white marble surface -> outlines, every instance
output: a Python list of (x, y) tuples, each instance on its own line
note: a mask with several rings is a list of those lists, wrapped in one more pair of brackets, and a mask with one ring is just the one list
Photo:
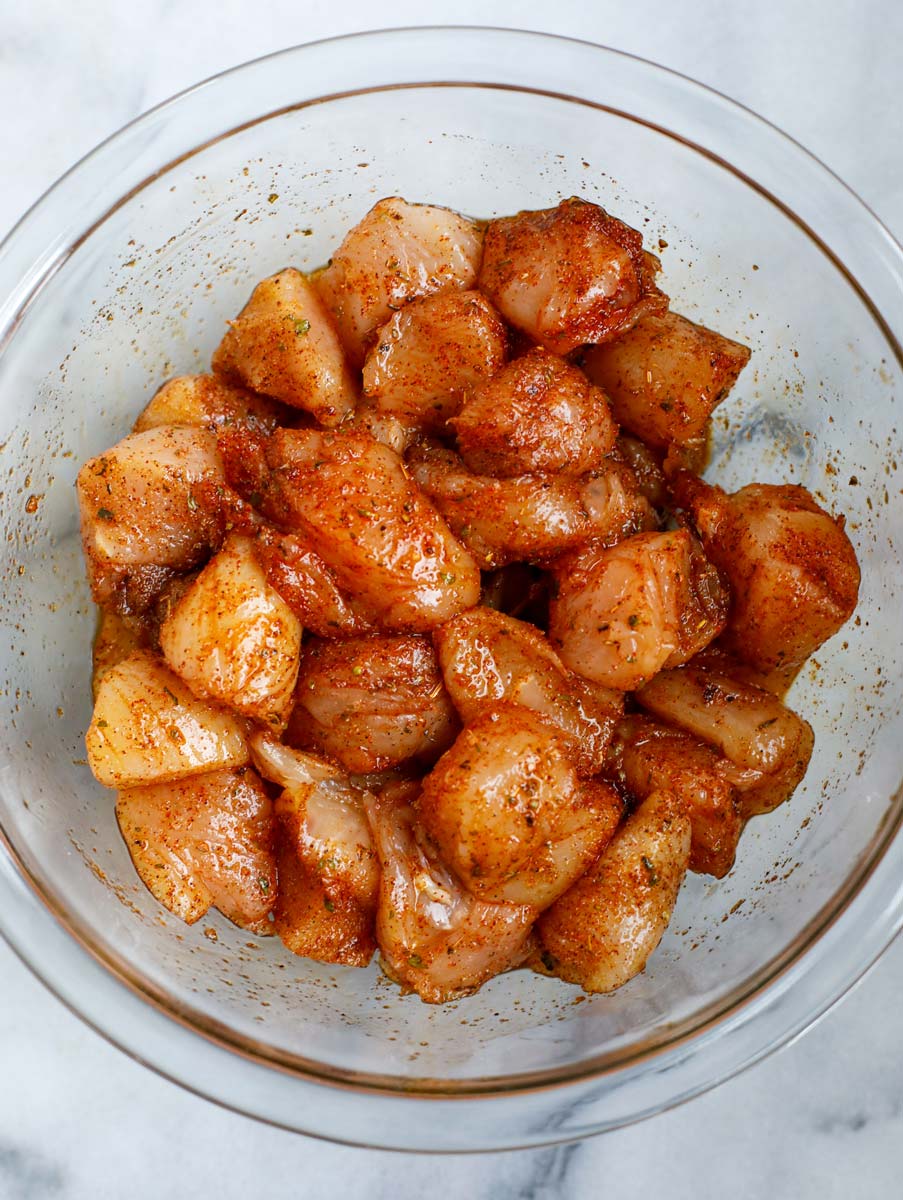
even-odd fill
[[(820, 1199), (900, 1196), (903, 1167), (903, 1026), (898, 1002), (903, 973), (903, 945), (896, 945), (855, 992), (802, 1040), (739, 1078), (672, 1113), (576, 1147), (442, 1161), (339, 1148), (263, 1127), (194, 1098), (127, 1059), (78, 1022), (0, 944), (0, 1200), (202, 1197), (325, 1197), (337, 1191), (349, 1200), (430, 1194), (439, 1178), (444, 1195), (503, 1200), (628, 1195), (707, 1199), (785, 1196)], [(656, 59), (724, 90), (786, 128), (851, 183), (899, 237), (903, 232), (903, 176), (898, 129), (903, 7), (893, 0), (807, 0), (625, 4), (616, 0), (453, 0), (397, 0), (389, 9), (345, 1), (153, 0), (127, 5), (111, 0), (0, 1), (0, 153), (0, 234), (72, 162), (108, 133), (170, 93), (231, 64), (289, 44), (376, 25), (437, 22), (517, 25), (585, 37)]]

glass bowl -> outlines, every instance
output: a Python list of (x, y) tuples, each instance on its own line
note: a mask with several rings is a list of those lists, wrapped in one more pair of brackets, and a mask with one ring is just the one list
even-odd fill
[[(588, 44), (524, 32), (453, 28), (368, 33), (289, 50), (214, 78), (147, 114), (89, 155), (34, 206), (0, 251), (0, 430), (3, 518), (0, 815), (0, 926), (11, 945), (61, 999), (129, 1054), (206, 1097), (281, 1126), (350, 1142), (406, 1149), (462, 1150), (538, 1145), (610, 1129), (679, 1102), (731, 1075), (804, 1029), (868, 967), (898, 929), (903, 908), (901, 653), (897, 591), (903, 542), (899, 445), (903, 258), (893, 239), (838, 180), (784, 135), (723, 97), (657, 66)], [(273, 939), (253, 939), (214, 916), (189, 929), (160, 909), (137, 880), (116, 828), (111, 794), (95, 784), (83, 761), (94, 616), (83, 576), (72, 482), (81, 462), (124, 435), (155, 386), (167, 375), (200, 369), (255, 280), (289, 263), (305, 269), (325, 261), (345, 230), (384, 194), (444, 204), (484, 218), (583, 194), (640, 228), (664, 261), (664, 286), (677, 309), (753, 346), (754, 359), (718, 419), (710, 476), (731, 487), (756, 479), (800, 482), (846, 514), (864, 573), (859, 614), (802, 675), (790, 699), (816, 726), (817, 746), (805, 784), (785, 807), (747, 828), (735, 870), (722, 882), (690, 877), (666, 937), (644, 973), (614, 995), (590, 998), (556, 981), (518, 971), (491, 982), (475, 997), (438, 1009), (401, 996), (377, 972), (325, 967), (292, 957)]]

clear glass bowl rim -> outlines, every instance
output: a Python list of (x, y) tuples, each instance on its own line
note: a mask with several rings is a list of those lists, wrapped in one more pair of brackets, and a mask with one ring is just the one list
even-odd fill
[[(316, 1064), (269, 1055), (264, 1048), (169, 1005), (166, 998), (142, 985), (127, 965), (108, 956), (27, 871), (0, 827), (0, 933), (37, 977), (76, 1014), (126, 1053), (200, 1095), (278, 1126), (358, 1144), (395, 1146), (391, 1115), (381, 1131), (348, 1135), (329, 1112), (316, 1128), (304, 1109), (323, 1103), (323, 1083), (347, 1112), (353, 1095), (363, 1117), (379, 1099), (386, 1110), (404, 1106), (405, 1149), (480, 1149), (552, 1143), (626, 1124), (687, 1099), (748, 1066), (806, 1029), (865, 973), (903, 924), (903, 839), (896, 836), (903, 812), (903, 787), (891, 799), (887, 817), (856, 877), (789, 947), (718, 1010), (667, 1040), (611, 1063), (595, 1058), (571, 1070), (470, 1081), (425, 1081), (422, 1089), (401, 1081), (318, 1070)], [(22, 315), (70, 252), (148, 179), (137, 181), (74, 236), (64, 236), (57, 218), (80, 192), (84, 209), (92, 175), (118, 178), (112, 167), (127, 158), (131, 146), (151, 124), (172, 135), (183, 111), (284, 59), (308, 57), (328, 48), (353, 43), (389, 63), (395, 42), (421, 39), (421, 45), (456, 39), (464, 46), (489, 39), (509, 49), (506, 79), (411, 78), (407, 86), (499, 86), (606, 108), (585, 96), (534, 86), (512, 50), (517, 39), (617, 62), (702, 106), (706, 120), (714, 112), (760, 137), (806, 168), (869, 231), (872, 266), (882, 266), (886, 277), (865, 282), (786, 203), (708, 147), (626, 111), (619, 115), (651, 125), (716, 160), (768, 197), (808, 232), (862, 296), (899, 360), (898, 324), (874, 292), (887, 296), (903, 277), (903, 251), (870, 210), (827, 168), (780, 130), (721, 94), (668, 69), (620, 51), (556, 35), (488, 27), (421, 27), (363, 32), (289, 48), (220, 73), (162, 103), (113, 134), (60, 178), (20, 220), (0, 247), (0, 354)], [(447, 1103), (460, 1116), (463, 1101), (479, 1100), (496, 1108), (517, 1096), (530, 1099), (531, 1113), (511, 1111), (495, 1132), (462, 1134), (461, 1145), (431, 1146), (430, 1129)], [(241, 1087), (259, 1072), (289, 1084), (290, 1108), (249, 1099), (257, 1089)], [(259, 114), (250, 125), (285, 111), (347, 95), (406, 84), (339, 89)], [(158, 172), (242, 127), (234, 126), (165, 160)], [(572, 1103), (581, 1107), (579, 1123), (560, 1122), (554, 1114)], [(641, 1098), (614, 1102), (628, 1077)]]

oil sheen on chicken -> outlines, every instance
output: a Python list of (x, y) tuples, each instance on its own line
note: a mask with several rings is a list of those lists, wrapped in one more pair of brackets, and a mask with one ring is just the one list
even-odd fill
[(475, 284), (482, 246), (482, 232), (475, 223), (450, 210), (435, 206), (412, 204), (396, 196), (380, 200), (348, 234), (329, 262), (314, 278), (316, 288), (333, 315), (349, 357), (355, 365), (361, 365), (378, 331), (400, 307), (412, 300), (444, 291), (471, 288)]
[(597, 683), (627, 691), (637, 688), (664, 667), (682, 664), (711, 642), (723, 628), (727, 614), (727, 597), (715, 568), (706, 559), (696, 539), (685, 529), (635, 535), (609, 548), (593, 545), (556, 563), (556, 587), (550, 606), (550, 639), (567, 666)]
[(547, 907), (583, 873), (613, 833), (622, 813), (620, 799), (603, 784), (582, 784), (554, 727), (546, 724), (533, 710), (519, 706), (496, 702), (470, 723), (424, 781), (417, 812), (444, 860), (474, 895), (486, 900)]
[(308, 641), (305, 649), (297, 685), (296, 702), (287, 733), (289, 743), (328, 755), (352, 773), (361, 774), (386, 770), (414, 758), (424, 765), (433, 761), (451, 744), (458, 729), (457, 717), (445, 688), (433, 647), (425, 635), (374, 636), (336, 641)]
[(438, 512), (413, 483), (397, 455), (364, 433), (329, 433), (312, 430), (280, 430), (269, 441), (266, 451), (271, 477), (271, 501), (285, 524), (299, 532), (331, 568), (340, 586), (358, 601), (366, 616), (385, 631), (413, 632), (427, 630), (477, 602), (481, 583), (474, 559), (452, 533)]
[(380, 866), (377, 936), (384, 971), (407, 991), (416, 991), (425, 1002), (441, 1003), (470, 994), (495, 975), (523, 964), (530, 952), (529, 935), (538, 910), (531, 906), (485, 902), (469, 893), (443, 863), (419, 823), (410, 802), (410, 789), (386, 789), (377, 796), (367, 796), (366, 804)]
[(236, 924), (255, 933), (272, 933), (270, 914), (276, 898), (276, 868), (273, 847), (273, 816), (271, 802), (255, 772), (247, 766), (198, 774), (184, 780), (123, 789), (117, 797), (116, 816), (137, 872), (154, 897), (175, 915), (190, 925), (214, 907)]
[(481, 605), (440, 626), (433, 634), (446, 687), (464, 723), (470, 725), (486, 708), (501, 700), (516, 703), (535, 711), (557, 730), (580, 775), (592, 776), (604, 766), (607, 746), (623, 709), (623, 695), (578, 676), (566, 668), (541, 632), (530, 624)]
[(279, 891), (275, 911), (275, 931), (291, 952), (320, 961), (360, 967), (368, 965), (375, 949), (375, 917), (378, 883), (377, 860), (365, 811), (366, 794), (354, 787), (344, 773), (318, 757), (290, 749), (259, 732), (250, 739), (254, 761), (263, 776), (284, 788), (276, 803)]
[(642, 249), (642, 235), (595, 205), (574, 197), (549, 210), (522, 213), (490, 222), (486, 231), (479, 286), (509, 322), (554, 353), (565, 354), (584, 344), (606, 342), (629, 330), (641, 317), (667, 309), (667, 299), (654, 284), (659, 261)]
[(624, 823), (590, 870), (541, 917), (536, 928), (541, 950), (535, 966), (592, 992), (612, 992), (642, 971), (668, 926), (690, 857), (691, 823), (673, 793), (662, 791), (652, 793)]

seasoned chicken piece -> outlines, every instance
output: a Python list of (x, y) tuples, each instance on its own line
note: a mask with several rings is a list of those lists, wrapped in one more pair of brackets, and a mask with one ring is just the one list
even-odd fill
[(366, 794), (351, 785), (344, 773), (312, 755), (292, 750), (257, 732), (251, 739), (254, 760), (262, 774), (285, 789), (276, 802), (279, 891), (275, 912), (275, 931), (291, 952), (323, 962), (365, 967), (375, 951), (375, 918), (379, 881), (378, 863), (365, 810)]
[(311, 640), (306, 644), (297, 686), (296, 701), (286, 738), (292, 744), (317, 751), (337, 760), (348, 771), (358, 774), (382, 771), (414, 758), (431, 763), (452, 743), (458, 727), (455, 711), (444, 688), (435, 652), (428, 639), (421, 635), (373, 636), (333, 642)]
[(488, 903), (471, 895), (442, 863), (417, 821), (414, 810), (395, 789), (388, 789), (375, 797), (367, 796), (366, 805), (381, 870), (377, 916), (377, 937), (384, 971), (407, 991), (415, 991), (427, 1003), (443, 1003), (472, 993), (493, 976), (523, 964), (529, 952), (528, 938), (537, 910), (530, 906)]
[(477, 224), (445, 208), (409, 203), (398, 197), (382, 198), (347, 235), (326, 268), (314, 275), (313, 283), (335, 319), (344, 345), (354, 365), (361, 365), (378, 331), (400, 307), (415, 299), (448, 290), (474, 288), (480, 258), (483, 234)]
[(397, 416), (369, 407), (363, 402), (357, 409), (353, 417), (344, 428), (348, 431), (360, 432), (373, 438), (399, 455), (403, 455), (407, 447), (411, 444), (413, 433), (411, 427), (402, 422)]
[(618, 431), (601, 389), (592, 386), (582, 371), (539, 346), (514, 361), (468, 394), (460, 411), (450, 422), (457, 435), (459, 454), (473, 473), (499, 477), (515, 477), (528, 474), (556, 474), (560, 476), (580, 476), (602, 468), (605, 456), (613, 449)]
[(231, 714), (193, 696), (185, 684), (152, 653), (140, 649), (107, 670), (99, 684), (92, 721), (86, 736), (88, 763), (98, 781), (108, 787), (124, 788), (179, 779), (218, 768), (241, 766), (249, 760), (242, 726)]
[(466, 393), (493, 374), (504, 364), (507, 338), (503, 323), (482, 295), (474, 291), (445, 292), (413, 301), (398, 312), (380, 329), (378, 339), (367, 357), (363, 371), (363, 402), (383, 418), (395, 418), (406, 431), (404, 445), (420, 432), (441, 433), (448, 418), (456, 414)]
[(603, 473), (576, 479), (530, 476), (502, 480), (471, 474), (454, 452), (428, 447), (416, 447), (410, 454), (411, 476), (429, 497), (483, 570), (518, 561), (544, 562), (593, 538), (608, 545), (654, 523), (650, 507), (640, 493), (630, 470), (622, 465), (607, 459)]
[(311, 413), (323, 426), (336, 426), (353, 410), (357, 396), (357, 386), (331, 317), (317, 293), (301, 272), (290, 268), (260, 282), (216, 350), (212, 362), (214, 371), (251, 389)]
[(626, 821), (590, 870), (541, 917), (536, 926), (541, 951), (537, 967), (578, 985), (588, 992), (611, 992), (642, 971), (668, 925), (690, 857), (691, 823), (673, 794), (663, 791), (652, 793)]
[(648, 316), (614, 341), (588, 350), (584, 359), (584, 371), (607, 393), (615, 419), (627, 430), (654, 448), (665, 450), (672, 444), (685, 445), (703, 437), (712, 412), (732, 388), (751, 355), (747, 347), (670, 311)]
[(668, 300), (654, 284), (660, 262), (642, 249), (642, 235), (594, 204), (573, 197), (552, 209), (529, 212), (491, 221), (486, 230), (479, 285), (505, 319), (552, 352), (564, 355), (582, 344), (607, 342), (629, 330), (645, 315), (666, 311)]
[(300, 657), (302, 626), (282, 597), (268, 582), (254, 553), (251, 539), (232, 533), (184, 593), (160, 628), (160, 647), (169, 666), (198, 697), (215, 700), (252, 719), (281, 730), (291, 710)]
[(133, 623), (127, 623), (115, 612), (101, 610), (96, 634), (92, 650), (92, 695), (95, 702), (100, 683), (106, 673), (134, 651), (146, 647), (147, 640), (142, 629)]
[(295, 535), (279, 533), (270, 526), (262, 526), (253, 544), (254, 552), (266, 576), (268, 584), (277, 591), (301, 623), (302, 627), (320, 637), (332, 638), (353, 636), (367, 631), (367, 623), (354, 611), (349, 599), (338, 586), (333, 574), (320, 557)]
[(213, 906), (238, 926), (257, 933), (273, 933), (269, 916), (276, 898), (276, 866), (273, 847), (273, 815), (271, 802), (257, 775), (248, 766), (199, 774), (184, 780), (124, 789), (117, 797), (116, 816), (137, 873), (156, 899), (177, 917), (192, 925)]
[(145, 611), (172, 574), (195, 567), (223, 537), (220, 513), (208, 506), (201, 485), (210, 484), (214, 497), (225, 481), (215, 437), (205, 429), (163, 426), (129, 436), (82, 467), (76, 480), (82, 539), (91, 591), (96, 602), (123, 614)]
[(714, 567), (707, 561), (694, 537), (685, 529), (673, 531), (637, 534), (609, 548), (591, 546), (556, 563), (556, 587), (550, 605), (549, 638), (569, 668), (602, 685), (627, 691), (635, 689), (665, 667), (685, 662), (710, 642), (724, 627), (728, 600)]
[(160, 387), (135, 422), (134, 432), (140, 432), (163, 425), (204, 427), (212, 431), (239, 422), (263, 433), (271, 433), (281, 421), (282, 407), (269, 398), (230, 384), (217, 376), (204, 374), (180, 376), (169, 380)]
[(734, 779), (749, 782), (749, 773), (736, 768), (713, 747), (684, 731), (661, 724), (641, 715), (632, 714), (625, 717), (619, 726), (611, 746), (609, 769), (617, 780), (641, 801), (654, 792), (663, 790), (672, 791), (690, 820), (692, 835), (689, 870), (722, 878), (733, 866), (737, 845), (743, 826)]
[(268, 435), (244, 425), (238, 424), (218, 429), (216, 437), (217, 445), (222, 461), (226, 484), (257, 510), (267, 511), (266, 494), (270, 481), (270, 476), (266, 458)]
[(658, 459), (654, 452), (641, 440), (622, 435), (618, 437), (616, 455), (629, 466), (635, 477), (640, 490), (654, 509), (665, 508), (668, 498), (667, 481)]
[(525, 622), (481, 606), (459, 615), (437, 629), (433, 635), (447, 690), (466, 726), (498, 701), (507, 701), (534, 710), (557, 730), (580, 775), (595, 775), (605, 763), (606, 749), (623, 708), (623, 696), (568, 672), (541, 632)]
[(732, 653), (760, 671), (796, 668), (851, 617), (856, 605), (861, 574), (853, 547), (844, 530), (844, 518), (834, 518), (817, 504), (806, 489), (793, 485), (752, 484), (731, 495), (683, 471), (672, 481), (675, 501), (689, 512), (709, 556), (730, 582), (732, 602), (723, 644)]
[(472, 894), (484, 900), (546, 908), (582, 874), (614, 832), (623, 810), (618, 795), (604, 784), (581, 783), (557, 731), (529, 709), (500, 702), (482, 711), (465, 729), (424, 781), (417, 809), (425, 829), (435, 843), (444, 862), (451, 867)]
[(789, 798), (805, 774), (815, 740), (810, 726), (769, 692), (737, 678), (716, 656), (709, 661), (695, 662), (680, 669), (662, 672), (636, 694), (640, 704), (661, 720), (686, 731), (716, 747), (738, 770), (732, 779), (740, 792), (739, 807), (744, 818), (772, 810)]
[(477, 602), (480, 586), (479, 572), (470, 554), (454, 537), (443, 519), (410, 479), (401, 460), (390, 450), (363, 433), (327, 433), (310, 430), (279, 430), (270, 440), (265, 451), (271, 475), (269, 502), (283, 524), (298, 532), (331, 568), (340, 587), (356, 601), (356, 609), (383, 631), (415, 632), (427, 630)]

